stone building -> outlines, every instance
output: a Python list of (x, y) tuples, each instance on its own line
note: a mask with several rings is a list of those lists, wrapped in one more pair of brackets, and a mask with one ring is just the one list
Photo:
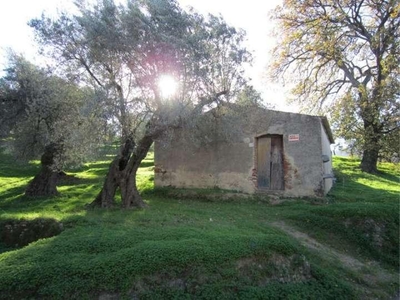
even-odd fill
[[(313, 116), (309, 115), (283, 112), (258, 108), (235, 117), (235, 124), (241, 128), (226, 138), (212, 139), (207, 143), (194, 143), (190, 137), (190, 130), (176, 130), (172, 138), (167, 141), (162, 139), (155, 142), (155, 187), (204, 188), (217, 188), (248, 193), (270, 193), (290, 197), (319, 197), (324, 195), (332, 188), (333, 180), (330, 144), (334, 143), (330, 127), (326, 117)], [(230, 127), (228, 123), (220, 122), (215, 127), (217, 131), (223, 131), (223, 126)]]

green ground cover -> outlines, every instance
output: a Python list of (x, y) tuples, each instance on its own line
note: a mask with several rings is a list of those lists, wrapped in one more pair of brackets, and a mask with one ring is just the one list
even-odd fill
[(84, 206), (91, 202), (98, 192), (110, 161), (97, 161), (67, 173), (74, 176), (60, 183), (58, 197), (29, 199), (23, 195), (24, 187), (38, 169), (37, 163), (19, 165), (8, 155), (2, 152), (0, 158), (0, 223), (10, 220), (52, 218), (63, 223), (64, 231), (59, 235), (34, 242), (23, 248), (11, 249), (0, 242), (0, 299), (94, 299), (101, 297), (136, 299), (347, 299), (383, 298), (395, 294), (399, 283), (389, 280), (372, 285), (360, 274), (324, 257), (323, 253), (313, 252), (301, 245), (297, 240), (272, 224), (278, 221), (286, 223), (339, 251), (345, 251), (363, 261), (373, 260), (383, 266), (389, 275), (397, 272), (399, 252), (399, 169), (392, 164), (380, 164), (381, 175), (362, 174), (356, 169), (357, 161), (352, 159), (335, 158), (337, 184), (328, 199), (329, 204), (317, 204), (313, 201), (289, 200), (276, 205), (270, 205), (268, 199), (253, 198), (218, 201), (218, 197), (204, 199), (198, 196), (173, 197), (162, 190), (153, 190), (153, 155), (149, 155), (140, 168), (138, 183), (148, 206), (146, 210), (97, 209), (89, 210)]

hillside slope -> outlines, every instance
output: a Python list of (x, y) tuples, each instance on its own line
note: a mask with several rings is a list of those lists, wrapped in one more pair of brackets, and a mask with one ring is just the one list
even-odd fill
[[(2, 153), (0, 160), (0, 222), (2, 233), (0, 247), (0, 299), (41, 298), (46, 299), (231, 299), (389, 299), (397, 293), (399, 287), (396, 278), (398, 268), (399, 228), (398, 170), (391, 164), (380, 165), (384, 173), (376, 176), (361, 173), (356, 169), (357, 160), (338, 158), (334, 159), (338, 180), (335, 188), (329, 196), (329, 204), (297, 199), (281, 200), (278, 205), (272, 205), (268, 198), (256, 198), (227, 200), (222, 190), (221, 197), (207, 198), (198, 193), (178, 198), (165, 195), (166, 191), (153, 189), (153, 164), (151, 155), (144, 161), (140, 170), (139, 184), (149, 207), (141, 211), (113, 209), (109, 210), (88, 210), (84, 207), (94, 198), (100, 187), (109, 161), (91, 162), (78, 171), (68, 172), (69, 176), (59, 183), (60, 197), (29, 199), (23, 196), (24, 187), (38, 168), (35, 164), (16, 166), (10, 156)], [(13, 226), (27, 226), (29, 220), (42, 224), (49, 219), (60, 222), (63, 231), (55, 236), (41, 239), (23, 247), (5, 244), (3, 228)], [(354, 269), (326, 252), (327, 248), (333, 253), (345, 254), (361, 263), (362, 267)], [(299, 235), (292, 232), (300, 233), (326, 248), (310, 248)]]

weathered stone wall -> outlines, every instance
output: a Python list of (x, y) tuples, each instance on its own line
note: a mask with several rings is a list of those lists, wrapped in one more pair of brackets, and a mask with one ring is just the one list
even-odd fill
[[(279, 134), (283, 136), (285, 186), (284, 195), (296, 197), (301, 196), (323, 196), (323, 190), (321, 152), (321, 132), (320, 117), (299, 114), (279, 112), (274, 112), (270, 125), (266, 133), (269, 134)], [(289, 135), (298, 134), (298, 141), (289, 141)]]
[(207, 145), (202, 146), (198, 146), (182, 139), (182, 133), (177, 133), (177, 136), (171, 141), (172, 151), (169, 145), (156, 142), (155, 147), (155, 182), (156, 186), (168, 186), (198, 188), (212, 188), (217, 187), (222, 189), (235, 190), (250, 193), (254, 192), (254, 187), (250, 177), (253, 166), (253, 148), (249, 147), (248, 143), (240, 142), (213, 142)]
[[(277, 192), (285, 196), (320, 196), (324, 195), (325, 185), (323, 178), (324, 171), (322, 162), (321, 121), (319, 117), (274, 111), (259, 110), (251, 113), (251, 119), (237, 120), (243, 124), (243, 130), (231, 141), (212, 142), (200, 147), (192, 143), (191, 139), (184, 138), (182, 132), (178, 131), (170, 143), (161, 141), (155, 142), (155, 185), (159, 187), (170, 186), (174, 187), (203, 188), (217, 188), (233, 190), (249, 193), (258, 192), (257, 185), (257, 167), (256, 163), (257, 151), (257, 137), (269, 134), (282, 135), (284, 156), (284, 191)], [(289, 134), (299, 134), (299, 141), (289, 141)]]

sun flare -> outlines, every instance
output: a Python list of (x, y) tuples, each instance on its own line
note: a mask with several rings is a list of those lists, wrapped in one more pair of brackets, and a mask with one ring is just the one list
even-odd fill
[(176, 93), (178, 87), (178, 83), (177, 82), (172, 76), (168, 75), (164, 75), (160, 77), (158, 81), (158, 86), (160, 90), (162, 95), (164, 98), (168, 98), (172, 96)]

